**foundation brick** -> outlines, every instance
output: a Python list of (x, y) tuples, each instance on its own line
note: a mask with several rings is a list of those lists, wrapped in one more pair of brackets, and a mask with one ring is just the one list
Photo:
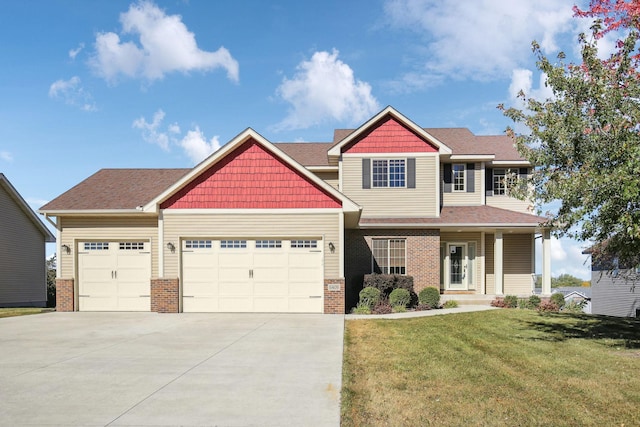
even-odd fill
[(151, 311), (161, 313), (179, 313), (179, 279), (177, 278), (170, 279), (162, 278), (155, 279), (151, 279)]
[(345, 279), (325, 279), (324, 284), (324, 314), (345, 314)]
[(74, 279), (56, 279), (56, 311), (63, 312), (70, 312), (75, 311)]

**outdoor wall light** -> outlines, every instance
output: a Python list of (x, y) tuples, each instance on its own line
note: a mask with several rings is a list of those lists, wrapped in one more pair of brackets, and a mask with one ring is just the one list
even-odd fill
[(331, 242), (329, 242), (328, 246), (332, 254), (333, 253), (335, 252), (335, 245)]
[(61, 245), (61, 247), (63, 253), (70, 254), (71, 252), (71, 250), (69, 246), (65, 244)]
[(168, 242), (166, 246), (168, 250), (170, 250), (173, 254), (175, 251), (175, 246), (172, 242)]

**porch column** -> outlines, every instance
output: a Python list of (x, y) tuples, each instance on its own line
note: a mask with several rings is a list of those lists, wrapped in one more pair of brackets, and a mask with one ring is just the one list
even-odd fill
[(541, 290), (542, 296), (551, 296), (551, 253), (550, 246), (551, 242), (550, 229), (544, 229), (542, 232), (542, 288)]
[(503, 234), (501, 230), (496, 230), (495, 234), (494, 251), (494, 270), (495, 292), (496, 295), (504, 295), (503, 270)]

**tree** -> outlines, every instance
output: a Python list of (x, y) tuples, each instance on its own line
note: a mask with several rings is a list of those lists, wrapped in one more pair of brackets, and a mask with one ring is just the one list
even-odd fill
[(47, 307), (56, 307), (56, 261), (57, 258), (55, 253), (52, 257), (46, 260), (47, 280)]
[[(556, 201), (561, 202), (557, 213), (548, 213), (548, 225), (553, 226), (560, 237), (564, 235), (583, 241), (596, 241), (600, 250), (592, 256), (617, 256), (625, 265), (638, 265), (640, 260), (640, 80), (638, 70), (640, 54), (636, 47), (639, 37), (640, 0), (629, 2), (610, 0), (593, 0), (588, 11), (575, 10), (577, 17), (597, 18), (590, 35), (580, 34), (579, 41), (581, 48), (581, 63), (566, 63), (564, 53), (558, 54), (557, 61), (553, 62), (544, 55), (536, 41), (532, 44), (538, 67), (547, 77), (546, 83), (553, 91), (553, 99), (537, 100), (521, 92), (519, 96), (526, 107), (522, 109), (499, 107), (514, 122), (526, 125), (531, 133), (516, 135), (511, 127), (506, 131), (514, 137), (519, 153), (536, 167), (526, 182), (518, 182), (512, 190), (513, 194), (522, 198), (533, 195), (538, 206)], [(599, 59), (597, 41), (606, 33), (624, 29), (627, 33), (617, 44), (615, 52), (605, 60)]]
[(563, 287), (581, 287), (583, 283), (583, 280), (569, 274), (562, 274), (555, 278), (551, 278), (551, 284), (552, 288)]

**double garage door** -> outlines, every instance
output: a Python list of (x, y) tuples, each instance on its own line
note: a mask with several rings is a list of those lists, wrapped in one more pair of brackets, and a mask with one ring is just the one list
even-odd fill
[(88, 241), (78, 243), (79, 305), (79, 311), (150, 311), (150, 293), (151, 259), (149, 241), (125, 241), (121, 242), (105, 241)]
[(323, 265), (322, 240), (308, 239), (271, 239), (243, 240), (239, 239), (229, 240), (193, 239), (182, 240), (182, 262), (183, 312), (300, 312), (323, 313)]

